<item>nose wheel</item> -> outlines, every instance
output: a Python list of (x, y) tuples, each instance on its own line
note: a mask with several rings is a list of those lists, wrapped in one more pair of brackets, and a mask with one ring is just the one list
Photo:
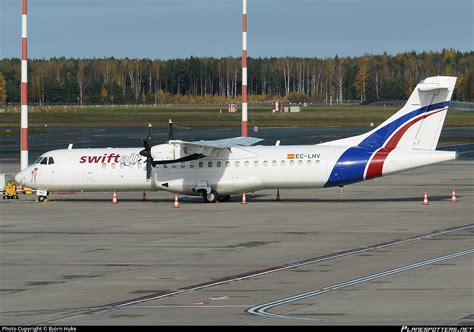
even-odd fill
[(49, 192), (46, 190), (38, 190), (37, 193), (37, 199), (35, 201), (40, 203), (49, 202), (48, 196)]
[(41, 196), (43, 195), (39, 196), (38, 197), (36, 201), (42, 203), (49, 202), (49, 200), (47, 196)]

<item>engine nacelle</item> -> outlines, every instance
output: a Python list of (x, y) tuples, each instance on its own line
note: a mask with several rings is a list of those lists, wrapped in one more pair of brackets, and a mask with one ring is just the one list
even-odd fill
[(178, 149), (173, 145), (169, 144), (165, 143), (167, 144), (162, 144), (154, 146), (151, 149), (151, 156), (154, 162), (155, 161), (167, 161), (179, 159), (180, 157), (179, 149)]

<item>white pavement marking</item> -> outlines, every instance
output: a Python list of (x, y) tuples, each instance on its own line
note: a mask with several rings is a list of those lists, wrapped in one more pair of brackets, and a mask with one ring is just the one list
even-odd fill
[(447, 255), (400, 267), (390, 270), (351, 280), (319, 289), (286, 298), (281, 299), (271, 302), (252, 307), (246, 310), (247, 313), (270, 318), (292, 319), (305, 320), (316, 320), (318, 319), (311, 318), (269, 313), (268, 310), (280, 306), (297, 301), (316, 296), (335, 290), (344, 288), (389, 276), (444, 261), (460, 257), (474, 253), (474, 248), (473, 248)]
[(190, 291), (204, 289), (237, 281), (240, 281), (295, 268), (321, 262), (343, 257), (350, 256), (370, 251), (407, 243), (460, 231), (474, 227), (473, 223), (464, 226), (424, 235), (416, 236), (411, 238), (399, 240), (363, 248), (348, 251), (337, 254), (291, 263), (278, 267), (266, 269), (262, 272), (249, 273), (247, 275), (228, 278), (211, 283), (205, 283), (154, 296), (138, 298), (104, 306), (101, 309), (94, 312), (96, 314), (102, 314), (114, 310), (127, 307), (141, 303), (152, 301), (181, 294)]

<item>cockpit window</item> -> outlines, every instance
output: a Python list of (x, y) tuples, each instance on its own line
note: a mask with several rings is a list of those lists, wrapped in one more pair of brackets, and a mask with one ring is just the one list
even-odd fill
[(35, 164), (39, 164), (43, 158), (42, 156), (38, 158), (35, 162)]
[(54, 164), (54, 160), (53, 157), (49, 157), (48, 160), (48, 165), (50, 165)]
[(43, 165), (47, 165), (48, 158), (46, 157), (45, 157), (41, 160), (40, 164)]

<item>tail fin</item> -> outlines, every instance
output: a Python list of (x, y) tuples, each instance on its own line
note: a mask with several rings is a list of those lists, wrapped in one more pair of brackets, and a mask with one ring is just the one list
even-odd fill
[(356, 146), (372, 150), (383, 148), (387, 150), (391, 150), (395, 148), (406, 150), (435, 150), (437, 145), (450, 102), (456, 81), (457, 77), (438, 76), (427, 78), (418, 83), (404, 107), (380, 125), (371, 131), (365, 134), (324, 144), (332, 144), (351, 146)]

